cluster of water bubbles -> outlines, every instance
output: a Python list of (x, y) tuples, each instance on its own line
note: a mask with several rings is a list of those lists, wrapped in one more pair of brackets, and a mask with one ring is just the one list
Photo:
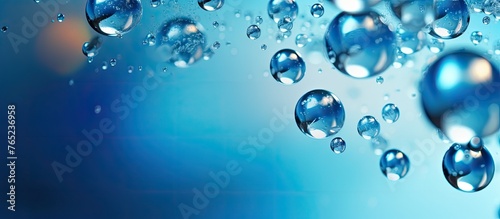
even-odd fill
[[(445, 41), (459, 37), (469, 28), (470, 12), (486, 13), (481, 22), (486, 25), (491, 22), (490, 15), (500, 20), (500, 0), (387, 0), (332, 0), (333, 4), (342, 11), (329, 23), (322, 24), (325, 28), (324, 41), (325, 55), (333, 67), (354, 80), (375, 77), (376, 84), (383, 84), (385, 79), (381, 76), (389, 67), (400, 68), (415, 54), (427, 47), (429, 51), (441, 55), (426, 66), (419, 87), (422, 106), (426, 116), (437, 129), (442, 139), (448, 139), (452, 145), (443, 157), (443, 172), (447, 181), (454, 187), (462, 191), (471, 192), (478, 191), (486, 187), (494, 175), (494, 162), (481, 139), (496, 133), (500, 128), (500, 71), (485, 56), (465, 50), (441, 54), (445, 47)], [(191, 66), (206, 55), (206, 48), (217, 49), (222, 45), (218, 42), (208, 45), (206, 34), (200, 23), (189, 17), (174, 17), (167, 20), (159, 27), (156, 33), (151, 32), (143, 40), (144, 45), (154, 47), (161, 61), (183, 68)], [(320, 139), (337, 135), (344, 125), (346, 111), (340, 99), (331, 91), (316, 89), (308, 92), (298, 99), (295, 108), (295, 118), (298, 128), (309, 137)], [(122, 36), (133, 29), (142, 20), (141, 0), (87, 0), (86, 12), (88, 23), (97, 32), (105, 36)], [(398, 180), (406, 176), (410, 168), (410, 159), (399, 149), (388, 149), (389, 143), (381, 134), (381, 125), (374, 115), (365, 115), (358, 122), (357, 131), (361, 138), (369, 140), (375, 154), (380, 155), (380, 170), (390, 180)], [(299, 52), (286, 48), (276, 52), (270, 59), (270, 73), (277, 82), (288, 85), (299, 83), (306, 75), (306, 62)], [(268, 0), (267, 12), (278, 33), (277, 42), (290, 36), (300, 10), (296, 0)], [(396, 123), (400, 117), (400, 109), (393, 103), (388, 103), (381, 110), (380, 118), (388, 124)], [(258, 15), (252, 24), (247, 27), (246, 36), (251, 40), (258, 40), (262, 34), (261, 27), (265, 19)], [(90, 59), (97, 55), (102, 43), (101, 38), (97, 37), (83, 44), (82, 51)], [(224, 0), (198, 0), (198, 5), (207, 12), (214, 12), (224, 7)], [(346, 151), (346, 142), (339, 136), (330, 141), (330, 149), (338, 155)], [(373, 10), (373, 6), (387, 2), (387, 7), (397, 19), (395, 23)], [(325, 12), (322, 1), (312, 5), (308, 11), (313, 18), (321, 18)], [(298, 34), (295, 38), (296, 47), (302, 48), (313, 40), (306, 34)], [(480, 31), (473, 31), (470, 36), (471, 44), (478, 45), (485, 39)], [(157, 7), (165, 2), (159, 0), (150, 0), (151, 7)], [(493, 53), (500, 54), (500, 41), (494, 45)], [(116, 66), (116, 59), (111, 59), (109, 65)], [(61, 22), (65, 19), (62, 14), (56, 18)], [(108, 68), (108, 62), (103, 62), (102, 69)], [(216, 20), (213, 28), (221, 28)], [(266, 50), (268, 45), (262, 44), (261, 49)], [(6, 26), (0, 30), (7, 32)], [(129, 74), (134, 69), (130, 65)]]

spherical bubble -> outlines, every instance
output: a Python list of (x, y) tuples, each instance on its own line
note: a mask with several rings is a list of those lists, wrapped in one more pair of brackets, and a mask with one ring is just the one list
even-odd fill
[(468, 145), (453, 144), (444, 155), (442, 166), (444, 175), (447, 181), (455, 188), (461, 191), (468, 192), (476, 192), (481, 190), (488, 186), (492, 179), (495, 171), (494, 161), (488, 150), (484, 146), (479, 150), (471, 150)]
[(391, 0), (390, 2), (393, 13), (400, 19), (402, 26), (406, 29), (410, 31), (415, 32), (419, 31), (427, 25), (433, 22), (435, 18), (434, 7), (434, 0)]
[(374, 138), (378, 136), (380, 132), (380, 125), (378, 121), (372, 116), (367, 115), (360, 119), (357, 125), (357, 130), (359, 135), (365, 139), (369, 140)]
[(268, 15), (277, 23), (281, 20), (287, 16), (291, 19), (292, 23), (294, 21), (298, 14), (298, 6), (295, 0), (270, 0), (268, 4)]
[(382, 0), (333, 0), (333, 1), (338, 8), (343, 11), (351, 13), (359, 13), (368, 11), (371, 7), (372, 6), (380, 2)]
[(402, 152), (396, 149), (391, 149), (383, 153), (380, 160), (380, 168), (382, 172), (388, 179), (392, 181), (396, 181), (406, 176), (409, 170), (410, 166), (410, 162), (407, 156)]
[(6, 31), (7, 33), (8, 27), (7, 26), (2, 26), (1, 31), (5, 33)]
[(429, 50), (433, 53), (439, 53), (444, 50), (445, 44), (443, 40), (432, 37), (429, 37), (427, 42), (427, 46)]
[(435, 37), (443, 39), (450, 39), (455, 38), (463, 34), (466, 30), (469, 24), (470, 16), (466, 2), (464, 0), (440, 1), (436, 1), (435, 7), (436, 15), (435, 14), (436, 20), (430, 24), (430, 30), (429, 34)]
[(399, 28), (396, 32), (397, 40), (397, 44), (401, 52), (408, 55), (412, 54), (421, 50), (426, 44), (427, 38), (426, 39), (426, 34), (422, 31), (418, 31), (414, 32)]
[(312, 41), (312, 40), (308, 35), (304, 34), (299, 34), (296, 36), (295, 43), (299, 48), (306, 46), (308, 43)]
[(279, 20), (277, 25), (278, 25), (279, 30), (282, 32), (286, 32), (291, 31), (293, 27), (293, 23), (291, 18), (289, 16), (285, 16), (284, 18)]
[(60, 12), (57, 16), (58, 23), (59, 22), (63, 22), (65, 18), (65, 15), (61, 13)]
[(327, 138), (325, 137), (331, 136), (339, 132), (344, 125), (345, 115), (344, 107), (339, 98), (329, 91), (319, 89), (310, 91), (303, 95), (298, 101), (295, 108), (295, 119), (298, 126), (301, 131), (308, 136), (318, 139)]
[(397, 121), (399, 119), (400, 113), (399, 109), (395, 104), (389, 103), (390, 104), (386, 104), (382, 109), (382, 116), (385, 122), (386, 121), (388, 123), (393, 123)]
[(147, 34), (143, 42), (143, 44), (150, 46), (155, 46), (156, 44), (156, 38), (152, 33), (148, 33), (150, 34)]
[(93, 37), (90, 42), (85, 42), (82, 46), (82, 53), (86, 56), (90, 58), (95, 56), (98, 55), (100, 49), (102, 44), (102, 40), (100, 37), (96, 36), (97, 37)]
[(304, 76), (306, 70), (306, 66), (304, 61), (300, 55), (300, 54), (295, 51), (291, 49), (282, 49), (276, 53), (272, 58), (270, 64), (270, 70), (272, 75), (277, 81), (288, 85), (296, 83), (300, 81)]
[(224, 4), (224, 0), (198, 0), (198, 4), (203, 10), (210, 11), (215, 11), (221, 9)]
[(94, 30), (101, 34), (108, 36), (121, 36), (128, 32), (140, 22), (143, 11), (140, 0), (129, 0), (125, 1), (121, 0), (87, 0), (86, 13), (87, 21)]
[(263, 18), (261, 16), (257, 16), (256, 18), (255, 16), (255, 21), (256, 25), (259, 25), (263, 23)]
[(162, 0), (150, 0), (150, 5), (154, 8), (158, 7), (160, 4), (161, 6)]
[(481, 43), (483, 39), (483, 35), (482, 32), (478, 31), (473, 31), (470, 36), (470, 38), (471, 42), (475, 45), (477, 45)]
[(247, 29), (247, 37), (252, 40), (256, 40), (257, 39), (261, 36), (261, 32), (260, 28), (256, 25), (250, 25)]
[(483, 24), (488, 25), (489, 24), (491, 20), (489, 16), (485, 16), (485, 18), (484, 16), (482, 20)]
[(500, 71), (485, 58), (475, 53), (463, 51), (459, 51), (442, 56), (428, 67), (420, 83), (421, 96), (421, 100), (425, 113), (432, 123), (454, 142), (461, 143), (467, 143), (473, 136), (484, 137), (490, 135), (498, 131), (500, 127)]
[(364, 78), (374, 76), (383, 72), (394, 62), (395, 56), (395, 37), (387, 25), (381, 22), (379, 15), (375, 12), (371, 12), (355, 15), (342, 12), (331, 22), (325, 35), (326, 50), (330, 61), (337, 69), (346, 74), (356, 78)]
[(379, 84), (383, 84), (384, 80), (385, 79), (381, 76), (378, 76), (376, 79), (376, 83)]
[(340, 137), (333, 138), (330, 144), (330, 147), (333, 152), (337, 154), (340, 154), (344, 152), (346, 148), (346, 144), (344, 140)]
[(318, 18), (322, 16), (323, 16), (324, 12), (324, 8), (322, 4), (320, 3), (316, 3), (311, 6), (310, 12), (313, 17)]
[(203, 27), (197, 22), (189, 18), (180, 17), (168, 20), (159, 28), (156, 39), (157, 51), (161, 59), (171, 63), (178, 67), (187, 67), (193, 64), (202, 58), (206, 45), (206, 38)]

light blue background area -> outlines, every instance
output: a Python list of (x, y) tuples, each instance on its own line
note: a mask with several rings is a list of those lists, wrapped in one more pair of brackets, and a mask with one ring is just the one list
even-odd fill
[[(230, 183), (190, 218), (490, 218), (498, 218), (500, 203), (500, 182), (497, 175), (488, 187), (478, 193), (464, 193), (453, 188), (444, 178), (441, 165), (443, 155), (450, 145), (442, 143), (421, 109), (418, 85), (422, 68), (435, 57), (425, 48), (414, 56), (412, 62), (399, 69), (391, 68), (382, 74), (386, 81), (381, 85), (375, 83), (375, 78), (353, 79), (333, 69), (324, 57), (323, 36), (327, 25), (339, 11), (329, 2), (324, 2), (325, 16), (313, 19), (308, 10), (317, 1), (299, 1), (299, 16), (295, 22), (291, 38), (276, 44), (277, 27), (267, 14), (267, 1), (227, 0), (222, 9), (215, 12), (204, 11), (193, 1), (166, 0), (167, 4), (154, 9), (143, 0), (144, 13), (141, 23), (121, 39), (103, 36), (103, 47), (90, 65), (81, 53), (81, 67), (62, 76), (43, 63), (37, 52), (39, 34), (20, 46), (17, 55), (7, 37), (9, 32), (21, 34), (22, 17), (30, 18), (42, 8), (30, 0), (6, 0), (1, 3), (0, 26), (8, 25), (7, 33), (0, 33), (1, 73), (0, 112), (5, 112), (7, 104), (16, 104), (18, 152), (16, 213), (7, 212), (2, 204), (1, 218), (183, 218), (178, 206), (182, 203), (193, 207), (194, 189), (201, 189), (214, 182), (209, 173), (225, 170), (228, 163), (238, 162), (241, 172), (230, 177)], [(141, 44), (147, 33), (154, 32), (164, 20), (178, 16), (189, 16), (200, 22), (205, 29), (209, 45), (218, 40), (222, 45), (209, 61), (201, 60), (189, 68), (179, 69), (165, 63), (155, 63), (153, 49)], [(329, 139), (317, 140), (302, 134), (294, 122), (293, 111), (297, 100), (305, 93), (314, 89), (328, 89), (340, 98), (346, 110), (345, 125), (338, 135), (344, 138), (348, 146), (344, 154), (336, 155), (329, 149)], [(411, 164), (409, 175), (397, 182), (388, 181), (379, 169), (379, 157), (373, 153), (369, 143), (357, 134), (356, 125), (361, 116), (374, 115), (381, 124), (381, 133), (389, 142), (389, 148), (398, 148), (409, 156)], [(97, 128), (101, 119), (109, 118), (116, 128), (70, 173), (64, 174), (64, 180), (60, 183), (51, 165), (54, 161), (65, 163), (66, 144), (73, 148), (86, 137), (81, 132)], [(472, 14), (470, 27), (461, 37), (446, 42), (446, 51), (465, 48), (483, 53), (492, 48), (493, 42), (500, 39), (500, 24), (494, 20), (487, 26), (481, 23), (482, 14)], [(297, 84), (286, 86), (275, 81), (269, 74), (269, 62), (273, 54), (283, 48), (296, 49), (306, 61), (307, 69), (304, 79)], [(122, 120), (111, 108), (112, 102), (132, 92), (148, 74), (160, 75), (163, 67), (169, 69), (157, 88), (147, 92), (145, 99)], [(98, 35), (86, 23), (84, 10), (85, 2), (73, 0), (60, 6), (60, 12), (66, 15), (65, 23), (76, 19), (85, 23), (86, 30), (66, 30), (86, 32), (91, 36)], [(386, 124), (381, 117), (381, 107), (390, 102), (399, 106), (402, 115), (395, 124)], [(268, 143), (262, 143), (262, 150), (244, 143), (249, 139), (265, 135), (275, 120), (277, 125), (283, 124), (283, 129), (272, 133)], [(254, 41), (246, 38), (246, 29), (258, 14), (264, 18), (261, 37)], [(498, 134), (484, 140), (495, 161), (499, 162)], [(469, 37), (473, 30), (481, 30), (490, 41), (474, 47)], [(313, 35), (313, 41), (301, 49), (294, 44), (294, 37), (301, 33)], [(102, 70), (101, 63), (118, 57), (117, 66)], [(0, 193), (8, 193), (6, 181), (0, 177)], [(388, 16), (384, 3), (377, 5), (377, 10)], [(214, 20), (225, 26), (223, 31), (212, 26)], [(100, 114), (93, 113), (96, 104), (103, 108)], [(7, 177), (7, 168), (1, 167), (0, 176)], [(284, 122), (275, 112), (289, 115)], [(126, 73), (128, 66), (134, 66), (133, 74)], [(306, 21), (312, 23), (310, 28), (301, 28)], [(56, 22), (45, 25), (41, 30), (60, 23)], [(6, 116), (0, 115), (2, 124), (6, 124)], [(6, 157), (6, 148), (0, 148), (2, 156)], [(267, 50), (261, 51), (261, 44), (267, 44)], [(252, 16), (250, 22), (244, 18), (247, 14)], [(235, 11), (240, 11), (241, 17), (235, 17)], [(498, 55), (493, 61), (498, 66)], [(67, 84), (74, 79), (73, 87)]]

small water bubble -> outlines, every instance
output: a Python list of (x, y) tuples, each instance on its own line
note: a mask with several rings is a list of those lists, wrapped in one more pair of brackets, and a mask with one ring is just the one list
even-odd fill
[(256, 25), (250, 25), (247, 29), (247, 37), (252, 40), (256, 40), (257, 39), (261, 36), (261, 32), (260, 28)]
[(336, 154), (340, 154), (344, 152), (346, 148), (346, 144), (344, 140), (340, 137), (334, 137), (330, 143), (330, 147), (332, 151)]
[(384, 82), (384, 78), (382, 76), (378, 76), (376, 79), (376, 83), (379, 84), (383, 84)]
[(485, 16), (485, 18), (484, 16), (482, 20), (483, 24), (488, 25), (489, 24), (491, 20), (489, 16)]
[(129, 74), (133, 73), (134, 67), (133, 66), (129, 66), (128, 68), (128, 72)]
[(99, 114), (101, 111), (101, 106), (100, 105), (96, 105), (94, 109), (95, 114)]
[(63, 22), (65, 18), (65, 15), (61, 13), (60, 12), (57, 16), (58, 23), (59, 22)]
[(116, 66), (117, 62), (118, 61), (114, 58), (112, 58), (111, 60), (110, 58), (110, 63), (111, 67), (112, 67)]
[(428, 48), (431, 52), (436, 54), (439, 53), (444, 50), (445, 44), (443, 40), (432, 37), (429, 37), (428, 40), (428, 45), (427, 43)]
[(107, 70), (108, 68), (108, 64), (105, 60), (104, 62), (103, 60), (102, 67), (101, 66), (102, 70)]
[(219, 49), (221, 45), (220, 42), (216, 41), (212, 44), (212, 48), (216, 50), (217, 49)]
[(324, 13), (324, 9), (323, 5), (319, 3), (315, 3), (315, 4), (311, 6), (310, 12), (313, 17), (318, 18), (322, 16), (323, 16)]
[(87, 57), (87, 61), (88, 63), (92, 63), (93, 61), (93, 57)]
[(319, 74), (323, 73), (323, 70), (320, 68), (319, 67), (318, 72)]
[(161, 0), (150, 0), (150, 3), (153, 8), (155, 8), (162, 4)]
[(71, 80), (69, 80), (68, 84), (70, 85), (68, 86), (73, 86), (74, 85), (74, 81), (72, 78)]
[(359, 135), (365, 139), (369, 140), (373, 138), (377, 137), (380, 131), (380, 125), (378, 121), (372, 116), (367, 115), (360, 119), (357, 126), (357, 130)]
[(299, 48), (300, 48), (305, 46), (313, 40), (307, 35), (305, 34), (299, 34), (296, 36), (295, 43)]
[(392, 123), (396, 122), (399, 118), (400, 117), (400, 113), (399, 109), (395, 104), (389, 103), (390, 104), (386, 104), (382, 109), (382, 116), (385, 122), (386, 121), (388, 123)]
[(214, 28), (218, 28), (219, 27), (219, 23), (217, 21), (213, 21), (212, 25)]
[(284, 18), (279, 20), (278, 24), (277, 24), (279, 29), (281, 32), (285, 32), (290, 31), (293, 27), (293, 21), (289, 16), (285, 16)]
[(470, 36), (470, 39), (473, 44), (476, 45), (480, 44), (483, 39), (483, 35), (482, 32), (478, 31), (473, 31)]
[(138, 66), (138, 71), (142, 71), (143, 69), (143, 67), (142, 66)]
[(262, 48), (260, 49), (264, 51), (267, 50), (267, 45), (266, 44), (262, 44), (260, 48)]
[(1, 31), (5, 33), (6, 31), (7, 33), (8, 27), (7, 26), (3, 26), (1, 29)]
[(306, 67), (305, 63), (300, 54), (293, 50), (289, 49), (282, 49), (274, 54), (270, 62), (270, 67), (271, 73), (276, 80), (277, 81), (287, 85), (298, 83), (303, 78), (306, 71)]
[(380, 160), (380, 168), (383, 173), (388, 179), (392, 181), (396, 181), (406, 176), (409, 170), (410, 166), (410, 162), (407, 156), (402, 152), (396, 149), (392, 149), (383, 153)]
[(198, 0), (198, 3), (200, 7), (204, 10), (209, 11), (214, 11), (218, 10), (223, 7), (224, 3), (224, 0)]
[(263, 22), (263, 18), (261, 16), (257, 16), (255, 19), (256, 26), (257, 25), (261, 25)]

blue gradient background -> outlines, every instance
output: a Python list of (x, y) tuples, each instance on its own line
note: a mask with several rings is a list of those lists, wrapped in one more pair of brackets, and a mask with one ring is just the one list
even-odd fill
[[(350, 78), (333, 69), (322, 56), (324, 27), (340, 12), (329, 2), (325, 2), (325, 15), (317, 20), (309, 14), (309, 8), (316, 1), (298, 1), (300, 16), (294, 24), (292, 37), (279, 44), (274, 40), (277, 28), (266, 12), (267, 1), (227, 0), (223, 8), (215, 12), (204, 12), (195, 1), (170, 1), (157, 8), (152, 8), (147, 1), (143, 1), (144, 13), (141, 23), (121, 39), (105, 37), (101, 52), (89, 65), (80, 50), (72, 71), (60, 74), (56, 71), (58, 60), (43, 31), (66, 22), (81, 22), (84, 28), (66, 28), (58, 36), (64, 38), (71, 37), (65, 34), (74, 31), (85, 36), (84, 41), (74, 39), (71, 44), (79, 46), (96, 34), (86, 23), (84, 9), (85, 1), (71, 0), (59, 8), (67, 19), (62, 23), (48, 23), (16, 53), (7, 37), (9, 32), (20, 34), (23, 16), (31, 20), (34, 14), (43, 10), (31, 0), (3, 0), (0, 6), (0, 25), (8, 25), (7, 33), (0, 33), (1, 71), (0, 114), (0, 123), (7, 127), (7, 104), (16, 104), (17, 165), (16, 170), (16, 212), (6, 211), (7, 203), (3, 201), (0, 218), (183, 218), (178, 207), (181, 202), (193, 207), (194, 189), (202, 190), (212, 179), (208, 173), (224, 170), (230, 161), (238, 162), (242, 172), (231, 177), (228, 185), (192, 218), (498, 218), (500, 202), (500, 182), (497, 175), (486, 189), (473, 194), (460, 192), (448, 184), (443, 175), (441, 166), (442, 158), (449, 145), (440, 142), (428, 120), (422, 115), (417, 88), (421, 70), (434, 56), (425, 48), (414, 56), (414, 61), (399, 69), (391, 68), (383, 74), (385, 81), (382, 85), (375, 84), (375, 78), (361, 80)], [(205, 28), (209, 45), (218, 40), (222, 45), (209, 61), (202, 60), (189, 68), (181, 69), (154, 61), (153, 49), (141, 45), (148, 32), (154, 32), (164, 20), (177, 16), (189, 16), (199, 21)], [(336, 156), (329, 148), (330, 139), (316, 140), (301, 133), (295, 123), (292, 114), (296, 101), (307, 91), (320, 88), (330, 90), (342, 100), (346, 110), (346, 122), (339, 134), (347, 143), (346, 152)], [(379, 156), (374, 155), (368, 142), (357, 134), (355, 124), (366, 113), (375, 116), (382, 124), (381, 134), (387, 138), (391, 148), (400, 149), (408, 155), (412, 163), (409, 174), (398, 182), (388, 181), (379, 170)], [(64, 174), (64, 180), (59, 182), (51, 166), (54, 161), (64, 163), (67, 145), (73, 148), (84, 138), (82, 131), (96, 128), (103, 118), (110, 118), (116, 128), (71, 172)], [(302, 54), (307, 64), (306, 76), (300, 83), (290, 86), (279, 84), (269, 74), (269, 59), (281, 48), (292, 48)], [(446, 42), (446, 51), (463, 48), (485, 52), (499, 39), (499, 23), (493, 20), (487, 27), (481, 23), (482, 15), (473, 13), (470, 26), (463, 36)], [(123, 120), (111, 108), (111, 103), (141, 84), (144, 77), (150, 73), (159, 74), (163, 66), (169, 69), (160, 86), (147, 93), (147, 97)], [(239, 145), (262, 132), (276, 116), (275, 111), (289, 113), (288, 122), (261, 151), (246, 145), (245, 149), (256, 151), (255, 159), (247, 159), (250, 155), (238, 149)], [(382, 122), (380, 110), (388, 101), (397, 104), (401, 111), (401, 119), (393, 125)], [(253, 42), (246, 37), (246, 29), (258, 14), (264, 18), (261, 37)], [(294, 38), (299, 33), (314, 34), (313, 42), (301, 49), (294, 45)], [(473, 30), (481, 30), (490, 40), (474, 47), (468, 38)], [(498, 164), (498, 134), (484, 140)], [(0, 171), (0, 194), (6, 194), (8, 170), (4, 163)], [(105, 71), (100, 69), (101, 63), (118, 57), (118, 65)], [(213, 20), (224, 24), (226, 29), (221, 31), (212, 27)], [(6, 144), (0, 148), (1, 159), (6, 163), (7, 149)], [(301, 30), (303, 21), (311, 21), (311, 29)], [(93, 113), (96, 105), (103, 106), (100, 114)], [(269, 47), (265, 52), (259, 48), (264, 42)], [(385, 11), (384, 3), (377, 5), (377, 10)], [(241, 18), (234, 17), (235, 10), (241, 11)], [(127, 73), (128, 66), (135, 66), (132, 74)], [(250, 21), (244, 20), (247, 14), (253, 15)], [(74, 86), (68, 86), (68, 80), (74, 80)], [(6, 133), (2, 132), (1, 138), (6, 140)], [(384, 101), (385, 93), (391, 96)], [(493, 61), (498, 65), (498, 56)]]

